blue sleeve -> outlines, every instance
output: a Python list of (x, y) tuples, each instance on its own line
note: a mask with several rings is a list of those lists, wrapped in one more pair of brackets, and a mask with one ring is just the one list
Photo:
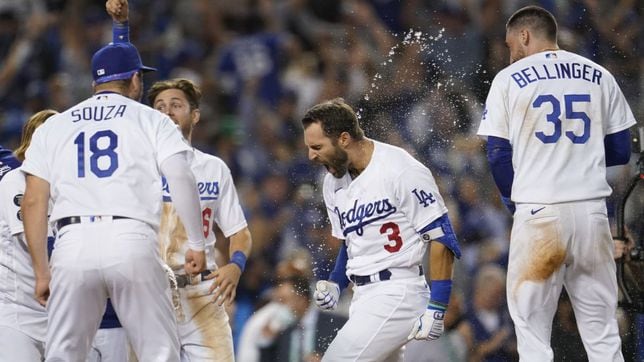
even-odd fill
[(130, 41), (129, 38), (129, 22), (125, 21), (127, 22), (122, 23), (114, 22), (112, 24), (113, 38), (113, 43), (126, 43)]
[(7, 173), (11, 170), (18, 168), (21, 164), (19, 160), (15, 158), (15, 157), (11, 151), (0, 146), (0, 180)]
[(629, 162), (631, 154), (630, 133), (629, 128), (616, 133), (606, 135), (604, 139), (604, 144), (606, 159), (606, 166), (624, 165)]
[[(452, 251), (457, 258), (461, 258), (461, 253), (458, 241), (454, 232), (448, 215), (446, 213), (423, 228), (418, 232), (420, 233), (423, 241), (428, 242), (432, 240), (438, 241)], [(443, 236), (435, 237), (432, 235), (437, 232)]]
[(514, 172), (512, 164), (512, 147), (507, 139), (491, 136), (489, 135), (487, 145), (487, 156), (494, 180), (502, 196), (509, 198), (511, 194), (512, 185), (514, 176)]
[(333, 270), (330, 274), (329, 280), (334, 282), (338, 284), (341, 291), (347, 287), (350, 281), (346, 275), (346, 266), (348, 258), (347, 248), (345, 242), (343, 241), (340, 249), (336, 258), (336, 262)]
[(487, 156), (494, 181), (501, 194), (501, 199), (510, 212), (514, 214), (515, 206), (511, 199), (511, 193), (514, 174), (512, 163), (512, 146), (507, 139), (492, 136), (488, 136), (487, 149)]

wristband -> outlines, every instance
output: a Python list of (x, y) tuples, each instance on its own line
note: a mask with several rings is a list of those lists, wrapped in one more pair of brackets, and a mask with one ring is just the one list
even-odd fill
[(431, 298), (429, 303), (428, 308), (445, 311), (449, 302), (451, 291), (452, 285), (452, 281), (448, 279), (449, 280), (431, 280)]
[(234, 252), (230, 258), (229, 264), (234, 264), (238, 266), (243, 273), (247, 259), (247, 258), (245, 254), (241, 251), (238, 250)]
[(129, 22), (127, 21), (120, 23), (113, 21), (112, 32), (113, 30), (113, 42), (116, 43), (125, 43), (129, 42)]

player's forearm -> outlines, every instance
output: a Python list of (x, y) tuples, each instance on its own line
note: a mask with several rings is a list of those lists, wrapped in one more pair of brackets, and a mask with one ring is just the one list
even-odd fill
[(49, 196), (48, 191), (45, 195), (43, 190), (38, 190), (44, 186), (33, 188), (33, 176), (27, 176), (27, 186), (21, 207), (21, 211), (23, 216), (24, 232), (27, 243), (32, 260), (35, 275), (37, 279), (46, 278), (49, 274), (49, 269), (47, 253), (47, 220), (48, 202)]
[(173, 204), (186, 230), (188, 238), (188, 247), (193, 250), (198, 251), (202, 251), (205, 247), (205, 243), (202, 231), (201, 214), (201, 210), (199, 200), (199, 196), (194, 175), (190, 169), (185, 153), (183, 152), (171, 156), (161, 164), (161, 170), (167, 181)]
[(429, 258), (430, 270), (430, 280), (442, 280), (451, 279), (453, 270), (454, 256), (453, 252), (444, 245), (438, 242), (433, 241), (430, 246)]
[(252, 247), (252, 238), (249, 230), (247, 227), (234, 234), (230, 237), (230, 248), (229, 252), (230, 262), (235, 264), (240, 267), (241, 272), (245, 269), (246, 259), (250, 254)]

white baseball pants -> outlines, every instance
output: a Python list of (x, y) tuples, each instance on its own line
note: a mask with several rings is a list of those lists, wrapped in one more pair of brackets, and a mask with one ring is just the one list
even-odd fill
[(616, 265), (613, 258), (614, 246), (610, 231), (604, 199), (551, 205), (539, 204), (518, 204), (512, 229), (507, 280), (507, 294), (509, 311), (514, 322), (521, 361), (553, 361), (554, 355), (550, 343), (553, 319), (562, 288), (565, 286), (571, 300), (580, 334), (590, 361), (623, 361), (616, 317), (617, 299)]
[(212, 295), (207, 293), (212, 281), (203, 281), (196, 285), (189, 285), (184, 288), (179, 288), (181, 307), (186, 320), (177, 322), (181, 347), (181, 362), (230, 362), (234, 361), (232, 334), (228, 316), (223, 306), (218, 305), (212, 301)]
[(177, 334), (177, 326), (170, 297), (169, 283), (165, 272), (161, 265), (156, 234), (152, 227), (142, 222), (130, 219), (98, 218), (102, 221), (68, 225), (59, 230), (51, 261), (50, 297), (47, 306), (49, 317), (49, 326), (47, 334), (46, 361), (84, 362), (104, 312), (107, 298), (111, 298), (115, 310), (139, 361), (179, 361), (179, 340)]
[(322, 361), (334, 362), (345, 361), (402, 361), (403, 353), (402, 347), (408, 342), (407, 338), (418, 317), (423, 314), (429, 301), (430, 294), (424, 276), (417, 276), (412, 278), (382, 281), (354, 287), (354, 293), (350, 308), (349, 320), (339, 331), (323, 356)]
[[(44, 342), (35, 339), (13, 328), (6, 326), (0, 326), (0, 361), (25, 362), (41, 361), (44, 351)], [(0, 303), (0, 309), (2, 306)]]

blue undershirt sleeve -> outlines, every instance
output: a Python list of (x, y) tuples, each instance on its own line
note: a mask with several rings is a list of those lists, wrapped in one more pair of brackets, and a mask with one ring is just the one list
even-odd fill
[(610, 166), (623, 165), (628, 163), (630, 159), (631, 153), (630, 132), (628, 128), (619, 132), (611, 134), (605, 136), (604, 142), (606, 161), (606, 167)]
[(350, 281), (346, 275), (346, 266), (348, 258), (347, 248), (345, 242), (343, 241), (340, 249), (336, 258), (336, 262), (333, 270), (330, 274), (329, 280), (334, 282), (339, 285), (341, 291), (347, 287)]

